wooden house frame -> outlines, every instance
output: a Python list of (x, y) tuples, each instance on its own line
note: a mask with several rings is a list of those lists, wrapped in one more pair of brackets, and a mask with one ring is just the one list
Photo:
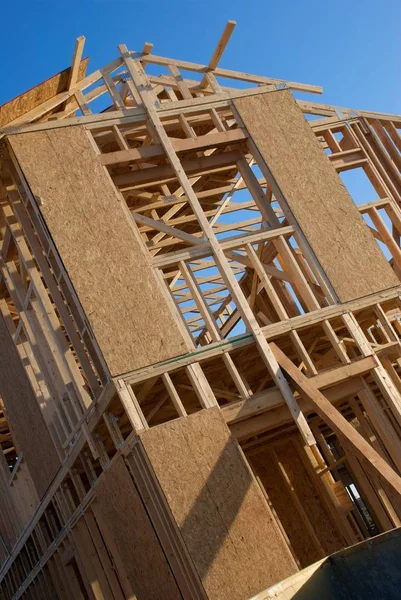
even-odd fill
[[(401, 525), (401, 117), (295, 99), (291, 91), (321, 94), (321, 87), (223, 69), (218, 65), (236, 23), (229, 21), (207, 66), (154, 55), (152, 43), (135, 52), (120, 44), (117, 59), (87, 76), (83, 38), (78, 38), (71, 68), (0, 108), (0, 339), (7, 349), (0, 360), (0, 442), (4, 455), (0, 485), (1, 499), (0, 598), (122, 600), (126, 598), (247, 598), (330, 553)], [(250, 528), (242, 548), (234, 541), (243, 572), (234, 576), (224, 535), (210, 551), (203, 548), (201, 531), (207, 531), (208, 502), (227, 493), (238, 506), (223, 527)], [(217, 462), (201, 468), (211, 474), (194, 494), (182, 440), (187, 440), (193, 462), (209, 427)], [(356, 168), (364, 171), (378, 197), (354, 204), (337, 174)], [(251, 521), (252, 507), (274, 521), (275, 550), (269, 565)], [(136, 502), (145, 522), (130, 539), (139, 573), (129, 563), (122, 516)], [(210, 498), (191, 520), (194, 506), (207, 487)], [(113, 521), (112, 505), (122, 522)]]

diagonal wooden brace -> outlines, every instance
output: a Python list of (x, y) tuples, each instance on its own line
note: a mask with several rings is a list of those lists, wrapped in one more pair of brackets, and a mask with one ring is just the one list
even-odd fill
[(317, 413), (332, 429), (340, 438), (345, 439), (346, 443), (351, 446), (358, 458), (373, 470), (380, 479), (388, 484), (395, 492), (401, 496), (401, 478), (389, 465), (355, 429), (313, 384), (301, 373), (290, 359), (280, 350), (276, 344), (270, 342), (270, 347), (281, 368), (299, 393), (313, 405)]

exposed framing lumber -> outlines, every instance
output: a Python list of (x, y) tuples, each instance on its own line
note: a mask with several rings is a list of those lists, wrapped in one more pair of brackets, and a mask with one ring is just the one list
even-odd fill
[(350, 444), (358, 457), (362, 462), (367, 463), (380, 479), (386, 482), (397, 495), (401, 495), (401, 478), (382, 458), (372, 447), (349, 423), (331, 404), (319, 390), (303, 375), (299, 371), (292, 362), (273, 342), (271, 345), (274, 355), (294, 386), (305, 399), (312, 403), (316, 411), (327, 424), (343, 439)]
[[(0, 575), (7, 598), (26, 597), (26, 587), (33, 583), (40, 596), (51, 599), (53, 583), (47, 578), (48, 568), (68, 590), (67, 568), (72, 560), (94, 578), (102, 561), (80, 556), (71, 543), (77, 522), (85, 512), (100, 558), (102, 543), (116, 551), (110, 539), (101, 540), (86, 510), (96, 495), (97, 482), (121, 454), (131, 462), (136, 485), (141, 485), (154, 526), (185, 593), (204, 594), (170, 519), (168, 504), (140, 453), (132, 460), (140, 433), (204, 409), (218, 408), (246, 451), (301, 432), (296, 446), (310, 476), (316, 479), (347, 544), (364, 538), (356, 521), (341, 502), (341, 482), (332, 476), (346, 466), (369, 499), (369, 509), (383, 530), (401, 524), (400, 479), (390, 465), (400, 469), (401, 379), (401, 304), (399, 287), (340, 305), (278, 186), (235, 109), (233, 99), (290, 89), (320, 94), (319, 87), (223, 69), (218, 65), (236, 23), (229, 21), (207, 65), (157, 56), (148, 42), (138, 54), (121, 45), (119, 58), (83, 78), (83, 38), (78, 38), (68, 78), (62, 90), (18, 116), (0, 131), (0, 137), (25, 132), (47, 132), (70, 126), (85, 126), (99, 162), (139, 229), (140, 237), (180, 328), (194, 351), (114, 378), (112, 383), (92, 331), (41, 215), (42, 198), (34, 197), (11, 150), (0, 155), (0, 307), (15, 345), (25, 365), (54, 436), (63, 465), (36, 512), (2, 566)], [(297, 100), (304, 113), (323, 116), (309, 124), (337, 173), (362, 167), (380, 198), (358, 206), (399, 279), (401, 275), (401, 239), (400, 117)], [(105, 573), (97, 581), (83, 581), (87, 593), (106, 596), (122, 594), (116, 576), (122, 564), (112, 566), (104, 547)], [(287, 486), (317, 550), (323, 552), (322, 544), (297, 496), (287, 468), (277, 459), (282, 481)], [(326, 442), (335, 432), (346, 454), (335, 459)], [(8, 480), (18, 495), (19, 475), (26, 462), (20, 460)], [(110, 108), (96, 115), (93, 101), (102, 96), (109, 98)], [(41, 561), (26, 562), (32, 536)], [(259, 86), (240, 90), (225, 84), (226, 79)], [(125, 574), (122, 586), (128, 596), (135, 593)], [(168, 69), (169, 75), (153, 75), (156, 65)], [(90, 551), (89, 537), (75, 536)], [(243, 333), (229, 338), (235, 326)], [(61, 525), (61, 534), (55, 525), (55, 514)]]
[[(227, 423), (232, 424), (260, 414), (272, 408), (284, 405), (284, 399), (279, 391), (275, 391), (257, 393), (246, 400), (230, 404), (222, 409)], [(378, 363), (376, 358), (373, 356), (361, 359), (350, 365), (341, 366), (334, 368), (327, 373), (317, 374), (309, 379), (310, 383), (318, 390), (328, 388), (325, 392), (330, 396), (331, 394), (336, 395), (336, 390), (330, 388), (345, 381), (349, 381), (354, 377), (359, 376), (372, 370)]]
[(85, 36), (81, 36), (77, 38), (76, 43), (74, 49), (73, 57), (71, 66), (69, 80), (67, 89), (69, 90), (77, 84), (78, 80), (78, 76), (79, 66), (81, 62), (82, 58), (85, 41)]
[[(208, 64), (207, 71), (208, 74), (216, 69), (233, 32), (236, 25), (236, 22), (232, 20), (229, 20), (226, 25), (221, 37), (211, 58)], [(207, 86), (207, 79), (205, 74), (201, 81), (200, 86), (201, 89)]]

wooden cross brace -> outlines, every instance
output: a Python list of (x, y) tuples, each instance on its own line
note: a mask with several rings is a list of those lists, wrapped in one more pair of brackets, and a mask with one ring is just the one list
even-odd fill
[(401, 478), (394, 470), (353, 427), (319, 390), (311, 383), (309, 379), (298, 370), (296, 366), (280, 349), (276, 344), (270, 342), (270, 347), (277, 361), (287, 377), (291, 380), (289, 381), (301, 395), (312, 404), (316, 412), (332, 429), (338, 436), (342, 440), (354, 450), (359, 460), (372, 469), (381, 480), (387, 482), (396, 493), (401, 496)]

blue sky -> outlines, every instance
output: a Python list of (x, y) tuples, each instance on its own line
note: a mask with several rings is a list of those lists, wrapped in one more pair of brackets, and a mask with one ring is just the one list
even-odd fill
[(220, 66), (286, 79), (322, 85), (324, 89), (323, 101), (337, 105), (401, 113), (401, 84), (399, 74), (401, 51), (401, 0), (362, 0), (327, 2), (312, 0), (266, 0), (221, 2), (209, 0), (154, 0), (150, 2), (133, 0), (85, 0), (21, 1), (0, 0), (1, 21), (0, 104), (15, 96), (69, 65), (76, 36), (83, 35), (87, 38), (85, 54), (90, 56), (90, 72), (117, 57), (117, 43), (126, 43), (130, 49), (140, 50), (145, 41), (154, 42), (154, 53), (199, 62), (207, 62), (227, 19), (235, 19), (238, 24)]
[[(220, 2), (215, 0), (153, 0), (148, 2), (135, 0), (13, 0), (0, 0), (1, 17), (0, 105), (70, 65), (76, 36), (83, 35), (87, 38), (84, 55), (90, 57), (88, 73), (106, 64), (118, 56), (117, 44), (124, 43), (132, 50), (140, 50), (145, 41), (153, 42), (156, 54), (207, 64), (228, 18), (236, 20), (237, 26), (221, 62), (221, 67), (323, 86), (324, 96), (301, 96), (335, 105), (401, 114), (401, 81), (399, 75), (401, 52), (401, 0), (362, 0), (326, 2), (315, 0), (265, 0)], [(343, 175), (343, 180), (357, 203), (374, 200), (375, 194), (364, 174), (352, 171)]]

